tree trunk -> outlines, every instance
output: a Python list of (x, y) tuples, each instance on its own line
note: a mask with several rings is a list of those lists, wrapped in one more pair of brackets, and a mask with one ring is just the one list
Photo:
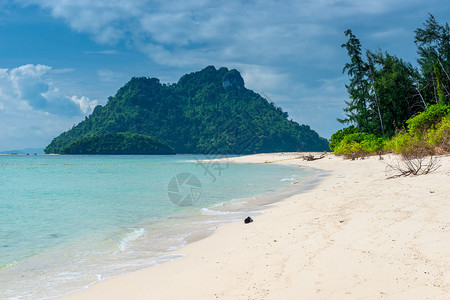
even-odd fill
[(383, 137), (385, 136), (384, 131), (384, 129), (382, 117), (380, 108), (377, 95), (375, 86), (374, 81), (372, 75), (372, 70), (370, 70), (370, 79), (372, 83), (374, 93), (375, 97), (375, 102), (377, 106), (378, 114), (380, 121), (382, 132)]

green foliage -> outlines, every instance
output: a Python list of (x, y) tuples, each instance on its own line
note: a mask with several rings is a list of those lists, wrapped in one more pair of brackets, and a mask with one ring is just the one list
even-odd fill
[(437, 124), (446, 116), (450, 115), (450, 105), (431, 105), (423, 112), (407, 120), (408, 130), (409, 133), (414, 136), (421, 136), (426, 133), (426, 131), (430, 129)]
[(332, 152), (333, 150), (334, 152), (335, 147), (342, 141), (345, 136), (351, 134), (360, 132), (359, 129), (352, 125), (351, 126), (339, 130), (331, 136), (329, 146)]
[(369, 87), (370, 85), (368, 75), (369, 65), (363, 60), (360, 41), (356, 37), (351, 30), (346, 30), (344, 35), (348, 36), (348, 41), (340, 46), (346, 49), (350, 58), (350, 63), (346, 63), (342, 71), (347, 73), (351, 82), (346, 87), (350, 100), (345, 102), (348, 106), (343, 109), (347, 117), (346, 119), (338, 119), (339, 122), (346, 124), (353, 123), (363, 131), (368, 131), (368, 122), (369, 118), (368, 103), (370, 100)]
[(447, 103), (449, 103), (448, 102), (445, 96), (445, 91), (444, 93), (445, 86), (443, 82), (444, 81), (443, 74), (439, 65), (438, 62), (435, 62), (433, 67), (436, 80), (436, 89), (438, 101), (438, 103), (443, 105)]
[(401, 155), (404, 159), (415, 159), (424, 157), (430, 155), (434, 155), (434, 148), (430, 147), (426, 140), (420, 137), (414, 136), (409, 133), (405, 131), (398, 132), (398, 134), (385, 144), (385, 149)]
[(386, 138), (393, 137), (398, 130), (405, 127), (408, 119), (426, 109), (426, 107), (432, 104), (448, 105), (450, 100), (450, 28), (448, 24), (440, 25), (431, 14), (422, 27), (415, 30), (415, 42), (419, 56), (418, 63), (420, 67), (420, 72), (410, 64), (386, 52), (374, 52), (367, 50), (364, 58), (360, 42), (350, 30), (344, 31), (349, 40), (341, 46), (347, 50), (350, 62), (346, 63), (343, 70), (349, 77), (349, 82), (346, 86), (349, 98), (344, 109), (347, 117), (339, 122), (354, 124), (362, 131)]
[(347, 106), (344, 110), (348, 118), (340, 121), (344, 123), (354, 123), (361, 131), (374, 134), (378, 136), (389, 137), (393, 136), (398, 128), (402, 128), (405, 124), (406, 120), (421, 108), (420, 99), (416, 94), (415, 83), (419, 75), (416, 69), (410, 64), (405, 62), (398, 58), (387, 53), (366, 51), (366, 61), (362, 55), (361, 46), (359, 41), (349, 30), (344, 33), (349, 37), (348, 43), (341, 45), (347, 49), (351, 62), (345, 64), (344, 71), (348, 72), (350, 84), (346, 86), (350, 100), (346, 102)]
[(386, 143), (386, 149), (394, 152), (400, 154), (415, 158), (436, 154), (450, 152), (450, 106), (438, 105), (431, 105), (423, 112), (407, 121), (408, 127), (408, 131), (404, 130), (400, 131), (396, 136)]
[(335, 146), (334, 153), (338, 155), (343, 155), (350, 158), (356, 158), (378, 153), (383, 149), (384, 144), (383, 139), (379, 138), (372, 134), (363, 133), (362, 131), (357, 133), (352, 133), (344, 136), (342, 140)]
[(354, 158), (376, 154), (382, 152), (393, 152), (409, 159), (414, 159), (423, 157), (429, 155), (450, 153), (450, 106), (438, 105), (431, 105), (423, 112), (407, 120), (408, 130), (403, 129), (397, 132), (395, 136), (388, 140), (384, 140), (374, 135), (358, 131), (358, 129), (352, 126), (340, 130), (331, 136), (330, 146), (337, 155), (344, 155), (345, 157)]
[(428, 144), (431, 148), (436, 149), (436, 153), (450, 153), (450, 114), (443, 118), (442, 118), (441, 122), (429, 129), (426, 135), (426, 139)]
[(423, 28), (419, 28), (415, 30), (415, 43), (417, 46), (417, 52), (419, 56), (418, 62), (421, 68), (420, 89), (424, 95), (428, 103), (443, 104), (449, 104), (450, 94), (450, 28), (448, 24), (440, 25), (430, 13), (429, 17), (423, 25)]
[(85, 136), (70, 144), (61, 151), (62, 154), (175, 154), (174, 150), (166, 144), (144, 135), (131, 133), (118, 133), (114, 134), (96, 135), (89, 136)]
[[(201, 71), (185, 75), (175, 84), (161, 84), (157, 78), (132, 78), (126, 85), (119, 89), (115, 96), (110, 98), (105, 106), (98, 106), (91, 115), (70, 130), (55, 138), (45, 149), (46, 153), (61, 153), (64, 148), (81, 138), (88, 136), (128, 132), (146, 135), (167, 143), (178, 153), (251, 153), (291, 151), (323, 151), (329, 149), (327, 140), (321, 137), (308, 126), (302, 125), (288, 119), (287, 113), (264, 98), (243, 86), (243, 81), (238, 71), (210, 66)], [(224, 79), (231, 84), (225, 86)]]
[(410, 152), (414, 149), (413, 148), (419, 141), (418, 137), (413, 136), (406, 131), (402, 130), (398, 132), (396, 136), (395, 136), (385, 143), (385, 149), (393, 152), (397, 154), (400, 154), (406, 152)]
[[(372, 101), (370, 105), (372, 116), (370, 125), (371, 131), (368, 132), (381, 136), (383, 131), (386, 137), (392, 137), (399, 128), (403, 128), (406, 124), (407, 120), (421, 109), (420, 100), (415, 89), (415, 83), (419, 75), (417, 71), (411, 64), (407, 63), (400, 59), (387, 53), (366, 51), (370, 63), (373, 67), (372, 72), (373, 83), (372, 88), (377, 101)], [(379, 121), (376, 115), (378, 108), (383, 121), (383, 130), (381, 130)]]

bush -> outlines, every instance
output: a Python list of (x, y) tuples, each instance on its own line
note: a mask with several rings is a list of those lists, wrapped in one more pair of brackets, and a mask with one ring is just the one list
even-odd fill
[(408, 130), (402, 130), (395, 136), (385, 144), (385, 150), (389, 150), (401, 155), (405, 159), (410, 159), (419, 158), (430, 155), (447, 153), (450, 152), (450, 106), (440, 105), (433, 105), (428, 107), (425, 111), (411, 118), (407, 122), (408, 126)]
[(393, 153), (399, 154), (410, 149), (414, 139), (415, 141), (417, 138), (413, 136), (406, 131), (405, 130), (401, 130), (393, 137), (385, 143), (385, 150), (395, 152)]
[(358, 133), (360, 132), (359, 129), (352, 125), (351, 126), (339, 130), (331, 136), (329, 144), (329, 147), (331, 151), (334, 151), (335, 147), (342, 141), (345, 136), (351, 134)]
[(408, 132), (412, 135), (420, 137), (426, 133), (426, 131), (432, 128), (437, 124), (445, 117), (450, 115), (450, 105), (431, 105), (423, 112), (407, 120)]
[(450, 151), (450, 115), (443, 118), (441, 122), (427, 132), (426, 137), (427, 142), (430, 147), (435, 148), (435, 152), (438, 154), (449, 153)]
[(382, 152), (393, 152), (401, 155), (404, 160), (411, 160), (421, 158), (425, 156), (439, 154), (450, 153), (450, 105), (431, 105), (423, 112), (407, 120), (408, 130), (401, 130), (392, 138), (386, 141), (371, 134), (361, 132), (353, 126), (342, 129), (333, 134), (330, 140), (330, 148), (336, 155), (343, 155), (352, 159)]
[(372, 134), (358, 132), (358, 133), (349, 134), (344, 136), (342, 140), (336, 145), (334, 149), (334, 153), (338, 155), (343, 155), (348, 158), (352, 158), (353, 159), (379, 153), (383, 150), (384, 143), (383, 139), (379, 138)]
[(434, 155), (433, 147), (431, 147), (425, 138), (413, 135), (403, 130), (390, 140), (385, 143), (385, 150), (394, 152), (394, 153), (399, 154), (404, 158), (410, 159), (423, 157), (429, 155)]

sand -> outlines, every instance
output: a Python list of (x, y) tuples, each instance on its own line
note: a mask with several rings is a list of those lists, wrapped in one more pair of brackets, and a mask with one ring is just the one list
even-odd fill
[(385, 156), (383, 161), (376, 157), (358, 161), (344, 160), (331, 154), (320, 160), (308, 162), (298, 158), (299, 153), (268, 154), (234, 158), (235, 162), (257, 163), (274, 162), (307, 166), (322, 169), (330, 172), (316, 188), (290, 197), (270, 206), (264, 215), (255, 217), (253, 223), (238, 222), (221, 226), (210, 236), (189, 244), (177, 253), (186, 254), (185, 258), (152, 268), (108, 279), (92, 286), (88, 289), (67, 296), (62, 299), (427, 299), (450, 299), (450, 156), (441, 158), (441, 167), (436, 171), (426, 175), (386, 179), (385, 168), (387, 162), (395, 161), (395, 156)]

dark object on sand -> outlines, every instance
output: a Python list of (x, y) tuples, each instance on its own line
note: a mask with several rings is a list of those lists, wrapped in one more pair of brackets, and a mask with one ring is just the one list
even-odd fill
[(253, 219), (251, 217), (247, 217), (244, 221), (245, 225), (246, 224), (253, 222)]
[(302, 156), (303, 160), (308, 161), (312, 161), (324, 158), (326, 155), (327, 154), (326, 151), (322, 153), (319, 157), (315, 157), (314, 155), (304, 155)]

